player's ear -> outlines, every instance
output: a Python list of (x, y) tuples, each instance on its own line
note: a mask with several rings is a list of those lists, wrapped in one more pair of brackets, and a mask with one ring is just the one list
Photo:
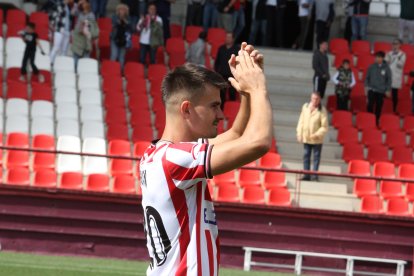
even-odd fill
[(180, 110), (180, 111), (182, 115), (184, 118), (188, 118), (190, 114), (190, 107), (191, 103), (188, 101), (184, 101), (181, 103)]

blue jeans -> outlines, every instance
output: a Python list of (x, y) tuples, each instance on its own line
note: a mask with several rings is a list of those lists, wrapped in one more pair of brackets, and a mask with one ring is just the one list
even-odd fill
[(149, 46), (151, 45), (142, 44), (141, 42), (140, 47), (140, 61), (142, 64), (146, 64), (146, 57), (149, 52), (150, 56), (150, 62), (151, 64), (155, 64), (155, 61), (157, 49), (157, 48)]
[(265, 45), (266, 35), (266, 19), (263, 19), (259, 20), (255, 19), (252, 21), (249, 39), (249, 43), (253, 45), (256, 45), (258, 31), (260, 31), (261, 39), (260, 45), (263, 46)]
[(107, 3), (108, 0), (90, 0), (91, 4), (92, 10), (96, 17), (97, 18), (101, 17), (105, 17), (106, 13), (106, 9)]
[[(321, 154), (322, 148), (322, 144), (306, 144), (305, 142), (304, 147), (304, 151), (303, 164), (304, 170), (310, 170), (310, 165), (312, 150), (313, 152), (313, 171), (318, 171), (319, 167)], [(308, 175), (303, 176), (308, 179), (311, 177)], [(317, 175), (313, 177), (317, 179)]]
[(352, 29), (352, 41), (361, 39), (362, 40), (366, 40), (367, 38), (367, 30), (368, 20), (368, 16), (353, 16), (352, 19), (351, 23)]
[(203, 27), (206, 32), (210, 27), (216, 27), (217, 25), (218, 13), (217, 6), (214, 4), (210, 2), (206, 2), (204, 6), (203, 15)]
[(124, 47), (118, 47), (112, 39), (111, 41), (111, 52), (110, 59), (113, 61), (118, 61), (121, 65), (121, 67), (122, 69), (125, 63), (126, 48)]
[(243, 30), (245, 26), (245, 14), (243, 6), (240, 6), (239, 10), (233, 12), (233, 33), (236, 40), (239, 37)]

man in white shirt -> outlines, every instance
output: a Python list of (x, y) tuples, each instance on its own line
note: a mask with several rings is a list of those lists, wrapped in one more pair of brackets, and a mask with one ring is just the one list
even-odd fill
[(308, 33), (308, 28), (310, 13), (311, 8), (313, 4), (313, 0), (298, 0), (298, 15), (300, 23), (300, 32), (298, 36), (297, 40), (293, 48), (297, 48), (304, 49), (307, 35)]

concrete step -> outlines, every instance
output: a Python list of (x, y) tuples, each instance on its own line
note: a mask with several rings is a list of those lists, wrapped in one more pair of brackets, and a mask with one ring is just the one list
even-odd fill
[[(346, 211), (350, 211), (350, 212), (359, 210), (360, 200), (356, 197), (352, 195), (345, 195), (341, 196), (337, 195), (329, 195), (321, 193), (315, 193), (301, 192), (298, 202), (297, 202), (300, 207), (305, 208), (309, 208), (329, 210)], [(291, 191), (292, 193), (295, 191)]]

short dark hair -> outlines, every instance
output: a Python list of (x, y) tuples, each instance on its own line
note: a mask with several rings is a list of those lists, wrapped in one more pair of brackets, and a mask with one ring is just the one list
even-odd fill
[(403, 42), (401, 39), (397, 38), (395, 38), (393, 42), (394, 45), (397, 41), (398, 44), (402, 44)]
[(205, 40), (207, 37), (207, 32), (206, 31), (202, 31), (200, 32), (198, 37), (201, 39)]
[(348, 59), (343, 59), (342, 64), (350, 64), (350, 60)]
[(25, 25), (27, 26), (34, 30), (36, 26), (35, 23), (31, 22), (29, 22)]
[(382, 51), (378, 51), (375, 53), (375, 57), (379, 57), (384, 58), (385, 57), (385, 53)]
[(228, 83), (225, 81), (221, 75), (202, 66), (190, 63), (185, 64), (177, 67), (166, 75), (163, 80), (161, 90), (162, 88), (162, 96), (164, 104), (169, 100), (171, 96), (180, 91), (186, 91), (190, 100), (197, 96), (204, 92), (206, 85), (211, 85), (219, 89), (223, 89), (228, 87)]

